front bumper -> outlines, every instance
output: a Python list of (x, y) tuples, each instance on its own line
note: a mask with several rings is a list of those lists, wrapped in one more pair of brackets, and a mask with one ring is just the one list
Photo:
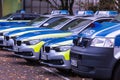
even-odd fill
[(41, 53), (41, 57), (42, 63), (52, 67), (58, 68), (71, 69), (70, 59), (67, 59), (66, 61), (64, 54), (68, 54), (66, 55), (69, 56), (69, 51), (65, 51), (67, 52), (55, 52), (45, 53)]
[(4, 40), (4, 36), (0, 36), (0, 48), (3, 48), (5, 45)]
[(14, 51), (14, 48), (15, 44), (13, 39), (8, 39), (10, 40), (4, 40), (4, 44), (2, 45), (4, 50)]
[(112, 72), (113, 67), (116, 61), (113, 54), (114, 54), (114, 49), (112, 48), (108, 48), (92, 47), (83, 48), (81, 47), (75, 46), (73, 47), (72, 48), (70, 53), (71, 59), (71, 65), (72, 65), (71, 67), (73, 71), (79, 74), (84, 77), (88, 77), (102, 79), (107, 79), (111, 78)]
[(14, 47), (14, 51), (15, 55), (20, 57), (28, 59), (39, 60), (40, 58), (40, 54), (41, 56), (40, 51), (41, 47), (43, 46), (44, 42), (41, 41), (41, 42), (35, 45), (27, 46), (25, 45), (24, 47), (23, 45)]
[(31, 48), (24, 47), (20, 48), (18, 47), (15, 49), (14, 50), (15, 55), (20, 57), (28, 59), (39, 60), (39, 52), (33, 52), (35, 51)]

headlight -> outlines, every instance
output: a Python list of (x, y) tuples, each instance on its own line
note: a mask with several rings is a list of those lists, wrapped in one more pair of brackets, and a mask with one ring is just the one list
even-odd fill
[(114, 39), (112, 38), (94, 38), (91, 43), (91, 46), (100, 47), (113, 47), (114, 45)]
[(10, 32), (3, 32), (3, 35), (5, 35), (9, 33)]
[(72, 46), (61, 46), (57, 47), (53, 47), (52, 49), (56, 51), (57, 52), (61, 52), (69, 50)]
[(40, 40), (32, 40), (30, 41), (24, 41), (23, 43), (27, 45), (34, 45), (40, 42)]
[(2, 32), (1, 31), (0, 36), (3, 36), (9, 32)]

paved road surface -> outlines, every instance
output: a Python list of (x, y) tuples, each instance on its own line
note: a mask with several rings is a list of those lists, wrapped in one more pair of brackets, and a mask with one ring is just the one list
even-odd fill
[(61, 73), (58, 71), (56, 69), (44, 66), (42, 64), (38, 63), (31, 63), (25, 62), (27, 61), (23, 59), (18, 57), (14, 56), (12, 52), (11, 52), (0, 50), (0, 80), (91, 80), (93, 79), (89, 79), (79, 78), (81, 77), (73, 73), (65, 74)]

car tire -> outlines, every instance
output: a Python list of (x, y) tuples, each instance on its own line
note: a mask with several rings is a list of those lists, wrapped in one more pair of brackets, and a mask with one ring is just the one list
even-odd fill
[(113, 74), (112, 80), (120, 80), (120, 65), (118, 65), (115, 70)]

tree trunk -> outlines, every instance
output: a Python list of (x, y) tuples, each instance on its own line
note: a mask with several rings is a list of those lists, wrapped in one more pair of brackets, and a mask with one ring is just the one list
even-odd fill
[(73, 16), (73, 12), (72, 7), (73, 9), (74, 0), (70, 0), (69, 12), (71, 16), (72, 14)]

